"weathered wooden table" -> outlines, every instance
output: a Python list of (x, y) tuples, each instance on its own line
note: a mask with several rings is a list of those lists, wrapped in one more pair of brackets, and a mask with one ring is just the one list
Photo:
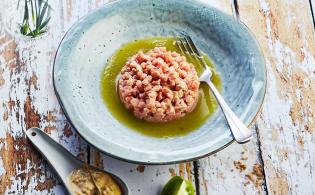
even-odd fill
[[(255, 133), (255, 138), (249, 143), (242, 145), (234, 144), (214, 155), (195, 162), (162, 166), (142, 166), (119, 161), (103, 155), (83, 141), (71, 127), (65, 118), (54, 94), (52, 83), (52, 64), (58, 44), (69, 27), (76, 21), (90, 11), (105, 4), (108, 0), (60, 0), (50, 2), (54, 10), (49, 30), (46, 36), (32, 40), (17, 39), (6, 32), (2, 21), (0, 28), (0, 188), (0, 194), (64, 194), (64, 189), (59, 181), (55, 177), (48, 166), (25, 138), (24, 131), (33, 126), (41, 127), (52, 137), (78, 157), (90, 163), (120, 175), (128, 183), (132, 194), (157, 194), (165, 182), (173, 175), (180, 175), (193, 181), (198, 194), (315, 194), (315, 55), (314, 21), (311, 0), (236, 0), (231, 4), (230, 0), (202, 0), (229, 14), (236, 13), (242, 21), (252, 30), (261, 46), (267, 62), (268, 80), (267, 93), (262, 110), (252, 129)], [(0, 14), (13, 4), (11, 0), (0, 0)]]

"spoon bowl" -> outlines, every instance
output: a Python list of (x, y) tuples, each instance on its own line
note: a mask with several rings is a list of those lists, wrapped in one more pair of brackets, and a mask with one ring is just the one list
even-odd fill
[(70, 195), (71, 190), (68, 185), (67, 179), (71, 173), (75, 170), (79, 168), (88, 167), (105, 173), (110, 175), (121, 188), (122, 194), (127, 195), (129, 194), (128, 188), (125, 182), (121, 180), (118, 176), (100, 169), (96, 167), (88, 165), (83, 162), (79, 160), (59, 144), (56, 142), (40, 129), (38, 128), (31, 128), (26, 131), (26, 135), (28, 138), (36, 148), (44, 157), (53, 168), (63, 183), (66, 189)]

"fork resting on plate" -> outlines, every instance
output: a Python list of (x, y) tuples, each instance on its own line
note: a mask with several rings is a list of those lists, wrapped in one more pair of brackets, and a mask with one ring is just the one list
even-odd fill
[(205, 61), (203, 56), (196, 46), (192, 40), (190, 36), (183, 32), (180, 37), (177, 38), (176, 43), (182, 53), (196, 59), (204, 68), (203, 72), (199, 78), (200, 82), (204, 82), (208, 84), (223, 112), (235, 140), (239, 143), (244, 143), (248, 141), (252, 138), (252, 132), (245, 126), (231, 109), (220, 94), (214, 85), (211, 80), (212, 72)]

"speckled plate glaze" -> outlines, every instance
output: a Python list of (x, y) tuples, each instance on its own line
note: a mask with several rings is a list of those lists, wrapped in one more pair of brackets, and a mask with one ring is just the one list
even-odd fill
[(244, 123), (249, 125), (259, 111), (265, 94), (266, 82), (266, 74), (265, 63), (259, 48), (254, 38), (245, 26), (236, 21), (231, 17), (213, 8), (196, 1), (188, 0), (174, 0), (170, 1), (160, 0), (124, 0), (108, 4), (79, 20), (67, 33), (61, 43), (56, 55), (53, 74), (56, 93), (65, 112), (74, 127), (85, 140), (105, 153), (123, 160), (147, 164), (162, 164), (180, 162), (199, 158), (215, 152), (226, 146), (234, 140), (232, 136), (223, 115), (219, 110), (197, 130), (185, 136), (164, 139), (145, 136), (133, 130), (127, 128), (114, 118), (108, 111), (104, 104), (100, 94), (100, 84), (101, 74), (106, 64), (107, 59), (123, 44), (135, 39), (153, 36), (167, 36), (175, 34), (180, 31), (185, 31), (190, 34), (200, 48), (212, 58), (222, 79), (223, 95), (225, 99)]

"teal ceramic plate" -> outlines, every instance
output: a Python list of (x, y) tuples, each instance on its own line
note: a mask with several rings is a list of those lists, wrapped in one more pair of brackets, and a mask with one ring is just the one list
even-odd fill
[(122, 0), (104, 6), (81, 19), (68, 31), (61, 43), (56, 55), (53, 74), (56, 93), (65, 112), (74, 127), (86, 141), (105, 153), (123, 160), (148, 164), (161, 164), (185, 161), (199, 158), (215, 152), (232, 142), (233, 138), (227, 125), (223, 115), (219, 109), (198, 129), (184, 136), (163, 139), (146, 136), (127, 128), (113, 117), (104, 104), (100, 94), (100, 84), (101, 74), (106, 64), (106, 60), (123, 44), (135, 39), (156, 36), (169, 36), (184, 31), (191, 35), (199, 47), (211, 57), (221, 77), (223, 88), (222, 92), (225, 99), (244, 123), (249, 125), (259, 111), (265, 94), (266, 82), (266, 74), (265, 63), (256, 41), (246, 27), (227, 15), (213, 8), (196, 1), (188, 0), (174, 0), (170, 1), (160, 0)]

